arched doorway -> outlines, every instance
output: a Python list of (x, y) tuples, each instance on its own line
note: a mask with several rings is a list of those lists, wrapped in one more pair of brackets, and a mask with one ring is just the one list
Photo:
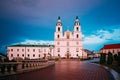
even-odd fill
[(70, 59), (70, 55), (69, 51), (67, 51), (66, 56), (67, 59)]

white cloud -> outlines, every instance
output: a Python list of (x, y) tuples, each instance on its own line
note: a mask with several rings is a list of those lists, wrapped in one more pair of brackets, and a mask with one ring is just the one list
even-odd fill
[(120, 29), (112, 29), (111, 31), (105, 30), (100, 30), (96, 31), (96, 33), (92, 35), (88, 36), (85, 36), (83, 40), (83, 44), (95, 44), (102, 43), (110, 41), (120, 41)]
[(24, 42), (16, 43), (14, 44), (26, 44), (30, 45), (28, 44), (40, 45), (46, 44), (49, 45), (53, 45), (54, 42), (53, 41), (45, 40), (25, 40)]
[[(110, 31), (108, 30), (104, 30), (102, 29), (95, 32), (95, 33), (89, 36), (85, 36), (84, 34), (82, 35), (83, 39), (83, 44), (87, 45), (92, 44), (98, 44), (110, 41), (114, 40), (115, 41), (120, 41), (120, 29), (113, 29)], [(53, 46), (54, 42), (55, 41), (43, 40), (30, 40), (28, 39), (24, 41), (19, 43), (19, 44), (37, 44), (35, 45), (40, 44), (52, 44)], [(18, 44), (18, 43), (14, 43), (17, 44)]]

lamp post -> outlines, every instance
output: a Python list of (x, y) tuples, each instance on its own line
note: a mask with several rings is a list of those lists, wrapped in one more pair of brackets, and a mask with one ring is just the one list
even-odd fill
[(82, 49), (82, 61), (83, 59), (83, 47)]
[(52, 56), (51, 54), (52, 52), (52, 46), (50, 46), (49, 50), (50, 48), (50, 54), (49, 52), (50, 58), (51, 60)]

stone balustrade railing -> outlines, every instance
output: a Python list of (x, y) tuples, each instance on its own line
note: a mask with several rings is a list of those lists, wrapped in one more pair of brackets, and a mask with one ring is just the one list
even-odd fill
[(25, 61), (17, 62), (8, 62), (0, 63), (0, 74), (3, 73), (1, 74), (9, 73), (18, 72), (31, 71), (32, 70), (41, 68), (41, 66), (45, 66), (51, 63), (51, 62), (44, 60), (23, 60)]

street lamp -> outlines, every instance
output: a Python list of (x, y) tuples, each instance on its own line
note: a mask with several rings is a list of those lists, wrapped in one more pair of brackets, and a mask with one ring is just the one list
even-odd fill
[(84, 49), (82, 47), (82, 61), (83, 59), (83, 51)]
[(52, 50), (52, 46), (48, 45), (50, 46), (49, 50), (50, 48), (50, 54), (49, 52), (50, 58), (51, 60), (52, 54), (51, 56)]

